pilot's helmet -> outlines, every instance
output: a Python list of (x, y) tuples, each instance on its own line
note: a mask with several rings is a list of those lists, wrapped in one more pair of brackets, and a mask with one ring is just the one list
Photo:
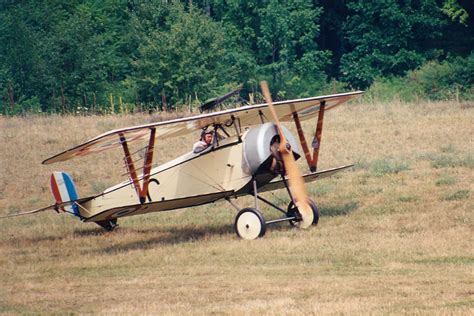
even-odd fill
[(201, 140), (204, 140), (205, 136), (205, 135), (209, 134), (213, 135), (214, 132), (211, 130), (203, 130), (201, 134)]

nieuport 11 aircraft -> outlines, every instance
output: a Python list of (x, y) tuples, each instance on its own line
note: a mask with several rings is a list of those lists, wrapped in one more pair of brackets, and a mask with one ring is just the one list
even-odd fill
[[(116, 148), (122, 148), (128, 176), (128, 180), (111, 187), (97, 195), (80, 198), (70, 174), (63, 172), (54, 172), (51, 176), (51, 187), (56, 202), (52, 205), (36, 210), (9, 215), (3, 217), (31, 214), (53, 209), (60, 213), (70, 213), (85, 222), (93, 222), (112, 232), (117, 225), (117, 219), (121, 217), (186, 208), (225, 200), (237, 210), (234, 227), (238, 236), (244, 239), (253, 239), (263, 236), (269, 224), (287, 221), (296, 227), (305, 228), (318, 223), (319, 213), (316, 204), (306, 194), (304, 184), (348, 168), (353, 165), (346, 165), (325, 170), (317, 170), (318, 157), (325, 112), (363, 93), (361, 91), (278, 102), (272, 103), (267, 84), (262, 81), (262, 90), (267, 103), (246, 106), (177, 119), (119, 129), (107, 132), (45, 160), (42, 164), (50, 164), (89, 155)], [(212, 141), (206, 149), (198, 153), (190, 152), (152, 169), (156, 141), (206, 130), (212, 130)], [(260, 193), (286, 187), (291, 202), (283, 208), (263, 197)], [(315, 118), (315, 130), (311, 153), (301, 126), (301, 121)], [(138, 168), (139, 159), (135, 159), (129, 148), (129, 144), (140, 141), (145, 143), (145, 153), (142, 167)], [(267, 204), (283, 213), (282, 217), (267, 221), (259, 209), (259, 202)], [(251, 194), (254, 198), (251, 206), (242, 208), (236, 205), (235, 198)], [(310, 171), (302, 176), (295, 162), (301, 155), (302, 150)], [(295, 122), (300, 147), (297, 140), (281, 122)]]

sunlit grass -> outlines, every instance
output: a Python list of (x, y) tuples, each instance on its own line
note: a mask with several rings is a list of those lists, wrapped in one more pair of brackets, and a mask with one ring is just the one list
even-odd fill
[[(357, 165), (333, 178), (322, 179), (306, 187), (322, 214), (318, 226), (307, 230), (297, 230), (285, 222), (269, 227), (264, 238), (248, 242), (237, 238), (233, 226), (236, 211), (226, 202), (182, 210), (120, 219), (118, 230), (108, 233), (93, 223), (82, 223), (72, 216), (58, 215), (51, 211), (33, 216), (0, 220), (0, 313), (11, 314), (291, 314), (471, 314), (474, 308), (472, 272), (474, 253), (472, 245), (473, 213), (473, 109), (447, 103), (389, 104), (349, 104), (326, 113), (320, 159), (319, 170), (351, 163)], [(41, 160), (111, 129), (182, 116), (171, 112), (163, 117), (142, 115), (79, 117), (0, 117), (0, 140), (5, 148), (0, 155), (0, 214), (29, 210), (52, 203), (48, 182), (51, 171), (62, 170), (72, 173), (82, 197), (96, 192), (125, 179), (121, 151), (113, 151), (49, 166), (40, 165)], [(189, 151), (197, 134), (167, 141), (157, 140), (157, 164)], [(289, 202), (286, 192), (282, 190), (264, 195), (285, 209)], [(277, 218), (282, 214), (258, 203), (267, 219)], [(253, 206), (254, 200), (246, 197), (235, 201), (240, 207)], [(305, 122), (308, 138), (314, 135), (315, 122)], [(300, 167), (307, 172), (305, 162), (301, 158)]]

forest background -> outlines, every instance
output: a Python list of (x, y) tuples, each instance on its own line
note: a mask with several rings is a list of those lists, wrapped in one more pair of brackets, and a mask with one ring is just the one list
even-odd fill
[(258, 98), (258, 81), (268, 80), (275, 99), (285, 99), (358, 89), (369, 90), (365, 97), (379, 100), (394, 99), (410, 102), (422, 99), (469, 101), (474, 100), (474, 57), (473, 2), (469, 0), (394, 0), (372, 1), (344, 0), (295, 0), (281, 1), (213, 0), (161, 1), (89, 0), (0, 0), (0, 115), (13, 115), (29, 113), (110, 113), (178, 109), (192, 109), (207, 100), (242, 86), (240, 97), (251, 102)]

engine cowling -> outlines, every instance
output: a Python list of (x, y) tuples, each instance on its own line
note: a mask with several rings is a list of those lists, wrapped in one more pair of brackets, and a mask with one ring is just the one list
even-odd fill
[[(243, 162), (243, 170), (247, 173), (253, 175), (257, 173), (264, 173), (271, 172), (272, 159), (278, 159), (271, 147), (272, 143), (276, 141), (279, 142), (279, 136), (276, 127), (274, 123), (266, 123), (253, 128), (252, 128), (244, 135), (243, 154), (244, 157)], [(287, 140), (291, 146), (291, 148), (296, 159), (300, 158), (300, 153), (297, 141), (295, 139), (291, 133), (286, 127), (282, 126), (282, 130)]]

